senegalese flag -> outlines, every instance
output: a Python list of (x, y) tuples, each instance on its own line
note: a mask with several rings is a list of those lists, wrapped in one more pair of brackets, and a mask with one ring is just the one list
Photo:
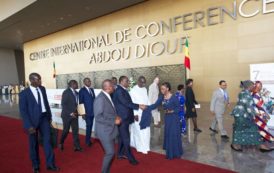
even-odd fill
[(53, 62), (53, 78), (57, 77), (56, 76), (56, 71), (55, 62)]
[(190, 71), (190, 63), (189, 48), (189, 43), (187, 37), (186, 39), (184, 52), (185, 56), (184, 63), (185, 67), (189, 69)]

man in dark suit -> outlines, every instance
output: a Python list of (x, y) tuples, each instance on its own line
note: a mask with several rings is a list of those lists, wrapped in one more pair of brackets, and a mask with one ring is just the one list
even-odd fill
[(27, 130), (29, 138), (29, 145), (30, 157), (32, 161), (33, 171), (35, 173), (39, 173), (40, 171), (39, 145), (38, 144), (38, 131), (42, 135), (43, 141), (43, 147), (46, 157), (46, 161), (47, 169), (51, 171), (59, 171), (60, 169), (55, 166), (54, 153), (50, 141), (50, 132), (51, 116), (52, 118), (51, 112), (47, 98), (45, 87), (41, 86), (41, 76), (36, 73), (32, 73), (28, 76), (31, 84), (30, 87), (26, 89), (20, 93), (19, 102), (19, 107), (21, 116), (22, 116), (24, 128)]
[(116, 89), (113, 96), (113, 100), (118, 114), (122, 118), (122, 122), (119, 126), (118, 128), (119, 132), (118, 151), (118, 159), (128, 159), (131, 165), (138, 165), (138, 162), (133, 155), (130, 148), (130, 146), (129, 124), (130, 124), (134, 122), (134, 117), (133, 110), (144, 109), (147, 107), (143, 105), (134, 104), (132, 101), (127, 89), (129, 86), (129, 81), (128, 77), (122, 75), (119, 79), (119, 84)]
[[(112, 77), (111, 80), (113, 84), (114, 90), (115, 91), (117, 87), (117, 78), (116, 77)], [(113, 100), (113, 97), (114, 91), (111, 95), (110, 93), (110, 95)]]
[(102, 84), (102, 91), (95, 100), (94, 104), (95, 126), (95, 133), (96, 135), (99, 139), (104, 149), (105, 153), (103, 161), (102, 169), (102, 173), (108, 173), (110, 172), (110, 168), (111, 162), (115, 153), (114, 148), (114, 141), (118, 134), (117, 124), (118, 126), (121, 122), (121, 119), (117, 114), (115, 107), (110, 96), (110, 94), (114, 92), (114, 87), (111, 80), (105, 80)]
[(63, 123), (63, 130), (59, 146), (62, 152), (64, 149), (64, 142), (69, 132), (70, 126), (72, 129), (73, 138), (74, 146), (74, 151), (83, 151), (81, 147), (80, 148), (79, 133), (78, 115), (77, 111), (78, 97), (78, 92), (75, 90), (78, 89), (78, 85), (77, 81), (73, 80), (72, 80), (68, 82), (69, 87), (63, 92), (61, 101), (62, 109), (61, 116)]
[(116, 77), (112, 77), (112, 82), (114, 86), (114, 91), (117, 87), (117, 78)]
[(93, 124), (94, 117), (93, 106), (94, 101), (95, 97), (94, 89), (92, 88), (91, 87), (91, 82), (90, 78), (86, 78), (83, 80), (84, 86), (80, 89), (79, 94), (79, 103), (84, 105), (86, 113), (86, 115), (82, 117), (84, 118), (86, 122), (86, 135), (85, 142), (87, 146), (91, 146), (92, 144), (91, 139), (91, 135)]

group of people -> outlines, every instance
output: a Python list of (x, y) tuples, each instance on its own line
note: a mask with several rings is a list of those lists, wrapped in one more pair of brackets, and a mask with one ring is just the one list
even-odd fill
[(25, 89), (26, 88), (22, 85), (15, 85), (12, 84), (8, 85), (4, 85), (0, 86), (0, 95), (6, 95), (17, 94)]
[[(62, 93), (62, 111), (61, 115), (63, 123), (63, 131), (58, 145), (60, 150), (64, 152), (64, 143), (70, 128), (72, 129), (74, 148), (74, 152), (79, 152), (84, 151), (80, 145), (78, 121), (79, 115), (77, 109), (77, 104), (84, 104), (86, 114), (81, 116), (86, 122), (86, 131), (85, 144), (90, 147), (92, 146), (91, 136), (93, 125), (93, 121), (95, 121), (95, 135), (100, 141), (105, 153), (102, 166), (102, 172), (106, 173), (110, 171), (111, 163), (115, 154), (114, 145), (115, 141), (118, 137), (118, 143), (117, 160), (127, 159), (131, 165), (135, 165), (139, 164), (130, 148), (133, 147), (139, 152), (146, 154), (150, 151), (150, 128), (152, 119), (155, 126), (160, 128), (161, 120), (159, 108), (160, 106), (164, 113), (164, 135), (163, 148), (166, 152), (166, 159), (181, 158), (183, 151), (181, 135), (186, 134), (187, 128), (187, 119), (191, 119), (194, 127), (194, 132), (198, 133), (202, 132), (198, 127), (196, 105), (198, 105), (193, 90), (193, 80), (189, 78), (186, 82), (186, 90), (183, 84), (178, 85), (176, 92), (172, 92), (170, 83), (166, 82), (162, 83), (159, 88), (159, 77), (156, 77), (153, 82), (149, 87), (149, 92), (146, 88), (146, 79), (143, 75), (139, 77), (136, 85), (129, 90), (130, 84), (129, 80), (127, 76), (121, 76), (118, 81), (114, 76), (112, 79), (107, 79), (102, 82), (102, 90), (97, 97), (92, 87), (90, 77), (83, 80), (83, 87), (77, 93), (78, 85), (76, 80), (69, 81), (68, 88)], [(41, 84), (41, 76), (36, 73), (29, 74), (30, 86), (22, 92), (20, 94), (19, 106), (23, 121), (24, 127), (27, 131), (29, 136), (30, 154), (34, 173), (40, 172), (40, 165), (38, 150), (38, 133), (42, 134), (44, 150), (45, 149), (47, 169), (53, 171), (57, 171), (61, 170), (55, 164), (54, 154), (50, 142), (50, 135), (51, 113), (45, 89)], [(231, 148), (237, 151), (243, 151), (243, 146), (250, 145), (259, 145), (262, 152), (273, 150), (264, 143), (272, 142), (274, 138), (268, 131), (266, 124), (269, 118), (269, 116), (263, 105), (263, 100), (259, 94), (263, 84), (259, 82), (244, 81), (242, 84), (243, 90), (239, 95), (239, 100), (232, 113), (235, 119), (233, 126), (233, 137)], [(218, 127), (222, 138), (229, 139), (223, 124), (223, 117), (226, 107), (230, 104), (226, 81), (223, 80), (219, 82), (219, 88), (213, 92), (213, 94), (210, 105), (210, 110), (214, 116), (213, 121), (209, 129), (214, 133), (218, 133), (217, 128)]]
[[(255, 149), (258, 148), (262, 152), (269, 152), (274, 150), (269, 144), (274, 141), (274, 136), (270, 133), (267, 125), (273, 106), (269, 107), (265, 104), (262, 92), (263, 87), (260, 81), (253, 82), (249, 80), (241, 82), (240, 86), (242, 89), (238, 96), (238, 100), (231, 114), (234, 117), (233, 132), (231, 148), (235, 151), (242, 152), (246, 148), (251, 148)], [(213, 92), (213, 94), (210, 105), (210, 110), (214, 116), (213, 121), (209, 129), (214, 133), (219, 133), (216, 129), (218, 125), (218, 127), (220, 132), (223, 139), (229, 139), (229, 138), (223, 124), (223, 116), (225, 112), (226, 107), (230, 105), (228, 92), (227, 91), (227, 85), (226, 81), (222, 80), (219, 83), (219, 88)]]
[(232, 112), (235, 120), (233, 126), (233, 140), (231, 146), (232, 149), (239, 152), (242, 152), (244, 148), (251, 148), (255, 149), (258, 148), (262, 152), (268, 152), (274, 150), (274, 148), (269, 146), (268, 144), (274, 141), (274, 137), (269, 131), (268, 126), (267, 128), (267, 123), (270, 118), (268, 111), (265, 108), (264, 101), (261, 94), (262, 87), (262, 83), (259, 81), (253, 82), (249, 80), (241, 82), (242, 91), (238, 94), (238, 101), (235, 107)]
[(102, 172), (109, 172), (110, 168), (111, 162), (115, 154), (114, 147), (114, 141), (118, 134), (118, 144), (117, 159), (128, 159), (130, 164), (137, 165), (138, 163), (131, 150), (130, 146), (136, 148), (136, 150), (145, 154), (150, 150), (150, 124), (152, 116), (152, 111), (162, 105), (165, 114), (164, 119), (165, 127), (163, 147), (166, 152), (166, 159), (180, 158), (183, 152), (181, 137), (181, 127), (179, 117), (179, 110), (180, 104), (178, 99), (175, 95), (171, 93), (171, 85), (167, 82), (162, 83), (160, 88), (161, 94), (154, 103), (150, 103), (147, 91), (145, 87), (146, 81), (145, 77), (140, 76), (136, 85), (128, 93), (129, 79), (125, 76), (121, 76), (119, 79), (119, 85), (115, 86), (112, 81), (108, 79), (103, 82), (102, 87), (102, 91), (96, 98), (94, 102), (95, 129), (95, 133), (101, 142), (105, 152), (103, 163)]

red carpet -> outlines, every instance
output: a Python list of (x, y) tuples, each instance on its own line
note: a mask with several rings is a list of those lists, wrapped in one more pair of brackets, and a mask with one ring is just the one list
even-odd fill
[[(0, 154), (0, 173), (31, 173), (32, 171), (31, 163), (28, 152), (28, 143), (27, 136), (22, 129), (22, 121), (0, 116), (0, 137), (1, 141)], [(233, 171), (226, 170), (211, 166), (180, 159), (170, 160), (172, 161), (166, 160), (164, 155), (151, 152), (147, 155), (145, 155), (133, 152), (140, 163), (138, 166), (132, 166), (125, 160), (122, 161), (118, 160), (114, 160), (110, 173), (183, 173), (230, 173)], [(64, 146), (65, 150), (62, 152), (58, 150), (55, 150), (56, 163), (61, 169), (60, 173), (99, 173), (103, 156), (103, 151), (98, 141), (90, 148), (84, 147), (84, 152), (81, 153), (72, 151), (72, 137), (70, 133)], [(42, 148), (40, 147), (41, 168), (41, 172), (46, 172), (44, 154)], [(81, 136), (81, 142), (83, 143), (85, 137)]]

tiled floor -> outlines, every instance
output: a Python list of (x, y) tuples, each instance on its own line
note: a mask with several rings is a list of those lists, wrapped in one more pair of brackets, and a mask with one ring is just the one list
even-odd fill
[[(208, 103), (202, 103), (202, 108), (198, 110), (198, 122), (200, 127), (203, 131), (202, 133), (198, 134), (193, 133), (192, 123), (190, 123), (188, 134), (183, 138), (184, 156), (181, 158), (194, 161), (232, 170), (243, 173), (274, 173), (274, 152), (268, 153), (261, 153), (257, 151), (249, 150), (242, 153), (238, 153), (231, 150), (230, 145), (230, 141), (225, 141), (221, 139), (219, 135), (215, 135), (210, 133), (208, 129), (210, 124), (213, 117), (209, 112)], [(0, 96), (0, 114), (10, 117), (16, 118), (20, 118), (18, 110), (18, 98), (17, 94), (12, 96)], [(163, 128), (151, 127), (151, 150), (160, 153), (165, 153), (162, 149), (163, 133)], [(229, 136), (231, 136), (233, 119), (227, 112), (224, 119), (225, 127), (228, 132)], [(231, 105), (230, 109), (233, 107)], [(230, 110), (226, 111), (229, 112)]]

